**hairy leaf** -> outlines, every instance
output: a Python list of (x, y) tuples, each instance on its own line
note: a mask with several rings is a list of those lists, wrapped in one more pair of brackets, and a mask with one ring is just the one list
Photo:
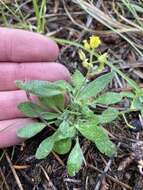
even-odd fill
[(109, 108), (104, 111), (103, 112), (101, 115), (96, 115), (98, 119), (98, 121), (100, 124), (107, 123), (111, 122), (117, 118), (119, 114), (119, 111), (114, 108)]
[(36, 95), (40, 97), (48, 97), (57, 95), (62, 94), (63, 94), (63, 89), (58, 85), (51, 82), (46, 81), (34, 80), (32, 81), (25, 82), (21, 81), (16, 81), (16, 83), (17, 87), (21, 89)]
[(44, 108), (43, 108), (39, 105), (32, 102), (24, 102), (20, 104), (19, 103), (18, 107), (21, 112), (26, 116), (34, 118), (41, 117), (44, 119), (49, 120), (51, 120), (56, 118), (60, 115), (59, 114), (50, 112), (46, 112)]
[(98, 78), (91, 82), (82, 90), (80, 94), (80, 98), (83, 99), (91, 97), (96, 97), (96, 95), (102, 91), (109, 83), (113, 78), (114, 74), (113, 73), (110, 73), (106, 74), (102, 76), (98, 77)]
[(78, 70), (76, 70), (74, 74), (72, 76), (72, 80), (75, 87), (78, 88), (82, 85), (85, 79), (85, 78), (82, 73)]
[(46, 126), (44, 123), (36, 122), (34, 123), (28, 124), (22, 128), (18, 129), (17, 134), (19, 137), (24, 138), (30, 138), (34, 136), (43, 130)]
[(65, 139), (58, 141), (55, 142), (53, 150), (57, 153), (60, 154), (66, 154), (70, 151), (72, 143), (72, 141), (69, 137), (68, 139)]
[(83, 152), (82, 151), (80, 147), (79, 142), (80, 141), (76, 140), (76, 143), (70, 154), (68, 158), (67, 165), (68, 174), (71, 176), (75, 176), (75, 175), (81, 168), (82, 164), (84, 160)]
[(110, 140), (107, 134), (103, 128), (98, 126), (96, 126), (98, 125), (94, 123), (96, 122), (86, 122), (88, 123), (83, 123), (79, 125), (77, 125), (77, 128), (83, 136), (95, 143), (97, 147), (100, 151), (101, 152), (108, 156), (110, 156), (114, 154), (115, 154), (116, 150), (115, 146)]
[(54, 146), (55, 141), (53, 137), (52, 136), (47, 138), (43, 141), (42, 141), (38, 148), (36, 152), (36, 158), (38, 159), (42, 159), (48, 156), (49, 154), (52, 150)]
[(54, 84), (61, 88), (61, 89), (65, 91), (70, 91), (68, 92), (72, 91), (72, 87), (71, 84), (66, 81), (62, 80), (57, 80), (59, 81), (55, 81)]
[(121, 97), (120, 93), (110, 92), (106, 92), (108, 93), (103, 94), (96, 99), (95, 102), (96, 103), (101, 104), (110, 105), (120, 102), (122, 99), (122, 95)]
[(114, 143), (108, 138), (106, 138), (105, 140), (104, 138), (104, 142), (102, 139), (97, 139), (99, 140), (95, 141), (95, 143), (99, 151), (104, 154), (110, 157), (116, 154), (117, 150), (117, 149)]
[(133, 98), (135, 97), (135, 94), (131, 92), (121, 92), (120, 94), (122, 97)]
[(41, 112), (40, 115), (40, 117), (46, 120), (50, 120), (57, 119), (59, 115), (58, 113), (46, 112)]
[(56, 141), (57, 141), (68, 138), (73, 138), (74, 137), (76, 132), (76, 128), (74, 126), (70, 126), (68, 122), (64, 121), (60, 124), (60, 125), (55, 134), (55, 137)]
[(135, 97), (131, 103), (130, 109), (141, 109), (143, 106), (141, 100), (141, 98), (137, 97), (138, 98)]
[(45, 110), (40, 106), (39, 105), (32, 102), (22, 102), (24, 103), (20, 103), (18, 106), (18, 108), (25, 116), (32, 117), (37, 117), (41, 112), (45, 112)]
[(58, 108), (62, 110), (64, 109), (64, 96), (60, 94), (61, 95), (58, 95), (50, 97), (40, 97), (39, 99), (40, 101), (43, 105), (48, 107), (49, 108), (57, 107)]

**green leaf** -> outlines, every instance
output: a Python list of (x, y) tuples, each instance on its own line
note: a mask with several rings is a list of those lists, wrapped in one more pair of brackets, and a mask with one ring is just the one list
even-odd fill
[(88, 118), (92, 118), (90, 117), (94, 118), (93, 117), (95, 118), (95, 114), (94, 113), (91, 109), (90, 110), (88, 106), (82, 106), (81, 110), (83, 115), (87, 117)]
[(40, 118), (41, 117), (46, 120), (50, 120), (57, 119), (59, 115), (60, 114), (49, 112), (41, 112), (40, 114)]
[(48, 97), (57, 95), (62, 94), (63, 94), (63, 90), (60, 86), (55, 84), (51, 82), (46, 81), (34, 80), (32, 81), (25, 82), (21, 81), (16, 81), (16, 83), (17, 87), (21, 89), (36, 95), (40, 97)]
[(131, 92), (122, 92), (119, 94), (123, 97), (132, 98), (134, 98), (135, 94)]
[(69, 92), (72, 91), (72, 87), (71, 84), (66, 81), (62, 80), (57, 80), (59, 81), (55, 81), (54, 84), (61, 88), (62, 90), (67, 91), (68, 89)]
[(49, 120), (51, 120), (56, 118), (60, 115), (56, 113), (46, 112), (45, 109), (44, 109), (40, 106), (39, 105), (32, 102), (24, 102), (18, 105), (18, 109), (26, 116), (34, 118), (41, 117), (44, 119)]
[(54, 146), (55, 141), (53, 137), (54, 136), (52, 136), (47, 138), (43, 141), (42, 141), (38, 148), (36, 152), (36, 158), (38, 159), (42, 159), (48, 156), (49, 154), (52, 150)]
[(55, 142), (53, 150), (57, 153), (60, 154), (66, 154), (70, 151), (72, 143), (72, 141), (69, 137), (68, 139), (65, 139)]
[(55, 137), (56, 141), (57, 141), (68, 138), (73, 138), (75, 136), (76, 132), (76, 128), (74, 126), (70, 126), (69, 123), (64, 120), (60, 125), (55, 134)]
[(107, 138), (103, 140), (101, 139), (97, 139), (99, 140), (95, 141), (95, 143), (99, 151), (104, 154), (110, 157), (116, 154), (117, 153), (117, 149), (114, 143), (108, 138)]
[(111, 142), (107, 134), (103, 128), (98, 126), (97, 125), (95, 122), (86, 122), (88, 123), (83, 123), (79, 125), (77, 125), (77, 128), (83, 136), (95, 143), (100, 152), (103, 153), (108, 156), (112, 156), (114, 153), (115, 155), (116, 149), (115, 145)]
[(75, 176), (77, 172), (81, 169), (82, 164), (84, 160), (83, 152), (82, 151), (80, 147), (79, 142), (80, 141), (76, 140), (76, 143), (70, 154), (68, 158), (67, 165), (68, 174), (71, 176)]
[(48, 107), (49, 108), (56, 107), (62, 110), (64, 109), (64, 96), (60, 94), (61, 95), (58, 95), (50, 97), (40, 97), (39, 99), (40, 101), (43, 105)]
[(116, 119), (118, 117), (119, 113), (119, 111), (114, 108), (109, 108), (104, 111), (103, 112), (101, 115), (96, 115), (98, 119), (98, 122), (101, 124), (105, 123), (109, 123)]
[(130, 109), (141, 109), (143, 105), (140, 99), (140, 97), (135, 97), (131, 103)]
[(28, 124), (22, 128), (18, 129), (17, 134), (19, 137), (24, 138), (30, 138), (34, 136), (43, 130), (46, 126), (44, 123), (36, 122), (34, 123)]
[(122, 95), (121, 97), (120, 93), (110, 92), (106, 92), (108, 93), (103, 94), (96, 99), (95, 102), (96, 103), (101, 104), (110, 105), (120, 102), (122, 99)]
[(143, 109), (140, 110), (141, 116), (143, 119)]
[(80, 94), (80, 98), (83, 99), (91, 97), (96, 97), (96, 95), (102, 91), (103, 91), (103, 90), (109, 83), (112, 79), (113, 79), (114, 75), (113, 73), (109, 73), (107, 74), (106, 74), (102, 76), (98, 77), (98, 78), (91, 82), (82, 90)]
[(96, 140), (100, 138), (104, 138), (103, 130), (102, 128), (97, 126), (97, 123), (93, 121), (94, 122), (88, 122), (82, 123), (78, 125), (76, 125), (76, 127), (82, 135), (91, 141), (95, 143), (95, 139)]
[(20, 103), (18, 106), (18, 109), (25, 115), (29, 117), (37, 117), (41, 112), (45, 112), (45, 110), (43, 108), (36, 104), (32, 102), (22, 102), (24, 103)]
[(72, 80), (75, 87), (78, 88), (82, 85), (85, 79), (85, 78), (82, 73), (78, 70), (76, 70), (72, 76)]

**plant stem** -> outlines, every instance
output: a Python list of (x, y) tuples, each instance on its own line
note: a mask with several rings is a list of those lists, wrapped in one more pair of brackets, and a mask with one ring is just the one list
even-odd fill
[(128, 82), (128, 83), (132, 88), (136, 90), (140, 90), (140, 89), (137, 83), (128, 77), (121, 71), (112, 64), (109, 62), (104, 63), (107, 65), (113, 70), (117, 73)]

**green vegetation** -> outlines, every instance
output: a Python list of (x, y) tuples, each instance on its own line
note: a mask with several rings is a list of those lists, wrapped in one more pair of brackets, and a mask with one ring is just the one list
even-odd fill
[[(29, 101), (21, 103), (18, 107), (20, 111), (29, 117), (35, 118), (39, 118), (39, 122), (28, 125), (18, 130), (17, 135), (23, 138), (31, 138), (46, 128), (51, 128), (54, 133), (41, 142), (36, 152), (36, 159), (42, 159), (49, 155), (53, 151), (59, 154), (65, 154), (70, 153), (67, 162), (67, 168), (69, 175), (74, 176), (80, 169), (83, 163), (86, 163), (80, 144), (79, 138), (81, 135), (95, 144), (100, 152), (110, 157), (115, 156), (117, 152), (115, 144), (110, 139), (108, 136), (108, 132), (103, 128), (103, 123), (109, 123), (116, 119), (119, 116), (123, 116), (126, 122), (126, 119), (124, 114), (133, 111), (142, 110), (142, 104), (143, 92), (134, 81), (130, 79), (114, 66), (108, 62), (106, 53), (102, 54), (97, 53), (96, 49), (101, 43), (100, 38), (96, 36), (91, 36), (89, 41), (84, 40), (83, 45), (81, 44), (82, 49), (79, 50), (79, 56), (83, 66), (87, 71), (85, 76), (77, 69), (72, 76), (71, 84), (64, 81), (51, 82), (41, 81), (31, 81), (27, 82), (17, 81), (16, 83), (19, 88), (26, 91)], [(119, 93), (115, 92), (109, 92), (106, 90), (108, 85), (113, 79), (115, 77), (115, 73), (124, 78), (133, 89), (133, 91), (128, 93), (124, 92)], [(114, 105), (122, 101), (126, 96), (130, 101), (130, 107), (120, 112)], [(94, 74), (101, 73), (106, 64), (111, 67), (112, 71), (99, 77), (91, 81), (88, 78)], [(105, 105), (106, 107), (104, 111), (99, 114), (96, 113), (96, 107), (99, 105)], [(38, 103), (33, 103), (30, 97), (31, 94), (36, 95), (39, 101)], [(63, 98), (68, 96), (68, 103), (65, 107), (65, 98)], [(96, 62), (98, 65), (95, 70), (94, 65)], [(52, 112), (46, 111), (50, 108)], [(128, 125), (129, 127), (133, 126)]]

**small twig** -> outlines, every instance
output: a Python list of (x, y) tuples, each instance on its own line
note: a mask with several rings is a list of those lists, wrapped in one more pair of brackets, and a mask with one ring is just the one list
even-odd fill
[(60, 157), (54, 152), (52, 152), (52, 153), (57, 160), (60, 164), (60, 165), (65, 166), (64, 162), (60, 159)]
[[(108, 171), (111, 166), (112, 163), (114, 159), (114, 154), (109, 160), (103, 172), (99, 178), (94, 189), (95, 190), (99, 190), (101, 186), (102, 182), (104, 179)], [(119, 142), (117, 148), (119, 148), (120, 144)]]
[(8, 163), (14, 176), (18, 186), (20, 190), (24, 190), (21, 183), (19, 178), (15, 170), (9, 157), (6, 151), (5, 154), (5, 155)]
[(83, 30), (90, 31), (91, 33), (92, 30), (87, 27), (76, 22), (73, 18), (68, 10), (67, 6), (66, 5), (65, 0), (62, 0), (63, 6), (66, 13), (69, 18), (72, 22), (74, 24), (80, 28), (85, 29)]
[(46, 36), (48, 37), (53, 36), (60, 32), (65, 28), (61, 27), (53, 31), (47, 33)]
[[(108, 174), (106, 174), (106, 178), (107, 177), (114, 182), (125, 188), (129, 190), (133, 190), (131, 189), (133, 188), (128, 185), (124, 183), (113, 177)], [(103, 173), (103, 171), (92, 165), (87, 163), (87, 166), (92, 169), (98, 172)]]
[(88, 188), (89, 176), (87, 176), (85, 182), (85, 190), (88, 190)]
[(0, 184), (0, 189), (2, 190), (3, 189), (2, 186), (4, 183), (7, 190), (10, 190), (9, 186), (6, 180), (1, 168), (0, 169), (0, 174), (2, 178), (3, 181), (1, 185)]
[(81, 183), (81, 180), (71, 179), (69, 178), (65, 178), (64, 181), (66, 182), (77, 183), (75, 184), (79, 183), (77, 184)]
[(51, 190), (57, 190), (57, 189), (52, 182), (49, 177), (47, 173), (43, 167), (43, 166), (40, 165), (40, 167), (43, 173), (49, 184), (49, 188), (51, 188)]

